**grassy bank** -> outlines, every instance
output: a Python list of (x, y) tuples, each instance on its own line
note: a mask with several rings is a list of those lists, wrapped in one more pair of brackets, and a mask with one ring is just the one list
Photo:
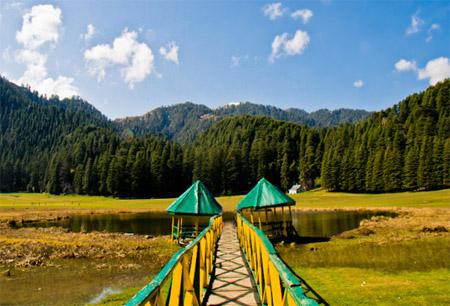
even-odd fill
[(81, 305), (100, 297), (103, 292), (119, 292), (124, 288), (142, 286), (148, 282), (164, 265), (179, 247), (175, 244), (169, 243), (166, 237), (155, 237), (109, 233), (69, 233), (60, 228), (29, 228), (11, 229), (3, 226), (0, 231), (0, 288), (1, 304), (12, 305), (37, 304), (54, 305)]
[(279, 246), (280, 256), (302, 277), (332, 305), (448, 305), (450, 301), (450, 256), (450, 209), (418, 208), (408, 208), (398, 218), (374, 217), (370, 220), (362, 222), (359, 228), (346, 232), (334, 237), (328, 242), (306, 244), (293, 247), (287, 246)]
[[(118, 199), (110, 197), (74, 195), (54, 195), (31, 193), (12, 193), (8, 194), (0, 194), (0, 220), (11, 218), (45, 218), (68, 213), (105, 212), (128, 212), (151, 211), (163, 211), (175, 199), (171, 198), (159, 199)], [(425, 192), (409, 192), (385, 194), (366, 194), (332, 193), (321, 190), (315, 190), (292, 196), (297, 202), (296, 208), (316, 209), (373, 208), (406, 207), (420, 208), (425, 207), (450, 207), (450, 189)], [(225, 211), (230, 212), (234, 211), (237, 204), (243, 196), (222, 196), (216, 198), (223, 207)]]
[[(371, 209), (396, 210), (400, 217), (392, 218), (377, 217), (365, 222), (357, 229), (343, 233), (328, 242), (303, 245), (279, 247), (281, 256), (327, 300), (333, 305), (356, 305), (431, 304), (442, 305), (450, 303), (449, 270), (450, 237), (446, 230), (450, 230), (450, 189), (440, 191), (370, 195), (366, 194), (331, 193), (321, 190), (312, 191), (293, 196), (299, 209), (327, 210), (332, 209)], [(118, 305), (127, 300), (158, 271), (176, 249), (163, 238), (151, 238), (104, 233), (68, 233), (61, 229), (29, 228), (12, 229), (0, 223), (0, 296), (10, 304), (38, 303), (55, 304), (54, 300), (63, 301), (58, 304), (76, 304), (100, 297), (100, 293), (111, 294), (102, 300), (106, 305)], [(0, 221), (43, 219), (53, 219), (79, 213), (106, 213), (156, 211), (162, 211), (175, 199), (118, 199), (107, 197), (68, 195), (55, 196), (45, 194), (15, 193), (11, 194), (0, 194)], [(242, 196), (217, 197), (225, 211), (233, 211)]]

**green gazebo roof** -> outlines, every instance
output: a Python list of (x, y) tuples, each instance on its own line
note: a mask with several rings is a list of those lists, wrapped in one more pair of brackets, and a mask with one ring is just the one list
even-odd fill
[(223, 211), (221, 205), (217, 202), (213, 196), (201, 181), (197, 181), (192, 185), (165, 210), (170, 214), (183, 215), (197, 215), (210, 216), (219, 214)]
[(272, 184), (263, 177), (250, 192), (238, 203), (237, 208), (238, 211), (247, 208), (252, 208), (255, 210), (272, 207), (282, 206), (286, 206), (295, 205), (295, 201), (284, 193), (277, 187)]

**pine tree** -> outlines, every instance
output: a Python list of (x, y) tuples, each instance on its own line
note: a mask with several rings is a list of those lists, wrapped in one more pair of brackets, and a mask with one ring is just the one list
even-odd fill
[(390, 192), (397, 191), (401, 190), (402, 186), (402, 173), (401, 156), (399, 150), (395, 149), (396, 148), (389, 146), (385, 151), (383, 167), (384, 189), (385, 191)]
[(47, 191), (51, 194), (59, 195), (61, 192), (60, 180), (59, 176), (61, 165), (59, 161), (60, 160), (54, 160), (53, 159), (51, 169), (50, 167), (48, 182), (47, 187)]
[(419, 163), (418, 156), (418, 150), (416, 145), (412, 144), (406, 148), (406, 153), (404, 169), (404, 174), (403, 187), (407, 190), (416, 190), (418, 187), (417, 179), (418, 173), (418, 167)]
[(384, 190), (383, 168), (384, 150), (381, 149), (377, 151), (377, 152), (374, 159), (372, 172), (372, 176), (371, 191), (376, 192), (383, 192)]
[(113, 196), (118, 196), (119, 176), (119, 168), (118, 166), (116, 157), (114, 156), (111, 161), (109, 165), (108, 174), (106, 181), (108, 194), (115, 195)]
[(429, 190), (433, 188), (433, 181), (432, 177), (433, 173), (433, 138), (429, 136), (424, 136), (421, 147), (419, 156), (418, 179), (417, 178), (418, 183), (418, 187), (425, 190)]
[(283, 154), (281, 169), (280, 174), (281, 189), (284, 190), (288, 190), (289, 188), (290, 183), (289, 178), (289, 165), (288, 154), (286, 153)]
[(443, 153), (443, 183), (444, 187), (450, 187), (450, 137), (445, 140), (445, 141)]

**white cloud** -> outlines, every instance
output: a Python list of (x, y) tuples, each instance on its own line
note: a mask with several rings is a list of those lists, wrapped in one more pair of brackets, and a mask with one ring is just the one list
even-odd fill
[(95, 46), (85, 51), (84, 57), (88, 64), (89, 71), (92, 75), (96, 75), (99, 81), (105, 78), (106, 72), (106, 68), (113, 66), (122, 66), (121, 75), (130, 88), (133, 88), (135, 83), (143, 80), (154, 71), (154, 57), (152, 51), (148, 45), (137, 41), (137, 33), (133, 31), (129, 33), (128, 29), (124, 29), (121, 35), (113, 40), (112, 45), (103, 44)]
[(289, 56), (301, 54), (306, 47), (310, 43), (310, 38), (307, 32), (299, 30), (297, 30), (294, 36), (290, 40), (290, 36), (288, 33), (284, 33), (275, 37), (272, 43), (272, 52), (269, 58), (269, 62), (273, 63), (276, 59), (283, 55)]
[(417, 12), (415, 15), (411, 16), (411, 22), (410, 26), (406, 29), (406, 35), (410, 35), (419, 32), (421, 27), (424, 23), (424, 22), (420, 17), (419, 19)]
[(90, 40), (94, 35), (96, 31), (95, 32), (95, 28), (92, 24), (88, 24), (87, 27), (86, 33), (85, 34), (81, 34), (81, 37), (86, 41)]
[(313, 17), (313, 13), (311, 10), (307, 9), (300, 9), (302, 10), (298, 10), (292, 13), (291, 16), (294, 20), (301, 19), (304, 24), (308, 23), (311, 18)]
[(417, 70), (417, 65), (415, 61), (410, 61), (403, 59), (402, 59), (395, 63), (395, 69), (399, 72), (409, 71), (413, 71)]
[(241, 57), (239, 56), (232, 56), (231, 59), (231, 65), (232, 69), (234, 67), (238, 67), (240, 65)]
[(270, 20), (274, 20), (278, 18), (283, 16), (286, 11), (287, 13), (287, 9), (283, 8), (281, 3), (279, 1), (278, 3), (274, 3), (268, 4), (263, 7), (263, 11), (264, 15), (269, 17)]
[(49, 96), (55, 94), (62, 98), (70, 97), (78, 95), (78, 89), (73, 84), (74, 79), (66, 76), (60, 76), (56, 79), (49, 77), (46, 68), (47, 56), (37, 51), (33, 50), (21, 49), (16, 55), (16, 59), (18, 62), (26, 64), (26, 70), (21, 78), (15, 81), (20, 84), (28, 84), (33, 90), (37, 90), (38, 92)]
[(38, 50), (48, 43), (57, 43), (59, 36), (59, 27), (62, 23), (61, 18), (61, 10), (51, 5), (37, 5), (32, 7), (31, 11), (24, 15), (21, 31), (16, 33), (16, 38), (17, 42), (23, 45), (23, 49), (17, 50), (15, 58), (17, 62), (25, 64), (26, 69), (23, 75), (14, 82), (30, 86), (33, 90), (37, 90), (40, 94), (51, 95), (55, 94), (62, 98), (71, 97), (78, 94), (78, 88), (72, 84), (75, 79), (64, 76), (59, 76), (55, 79), (48, 76), (46, 64), (47, 62), (47, 55)]
[(429, 84), (432, 85), (436, 84), (438, 82), (450, 77), (450, 65), (449, 58), (445, 57), (441, 57), (428, 61), (424, 69), (419, 69), (418, 74), (418, 79), (421, 80), (425, 79), (429, 79)]
[(356, 80), (353, 84), (354, 87), (357, 88), (362, 88), (364, 86), (364, 82), (361, 80)]
[(61, 23), (61, 10), (58, 8), (51, 5), (37, 5), (32, 7), (31, 11), (23, 16), (22, 30), (16, 33), (16, 40), (28, 49), (36, 49), (48, 42), (57, 42), (59, 37), (58, 29)]
[(167, 49), (166, 47), (161, 47), (159, 50), (160, 54), (168, 61), (171, 61), (177, 64), (179, 64), (178, 55), (179, 48), (176, 42), (171, 42), (167, 45)]
[(432, 37), (432, 32), (440, 29), (440, 25), (438, 24), (432, 24), (428, 30), (428, 35), (426, 39), (426, 42), (430, 42), (432, 40), (433, 36)]

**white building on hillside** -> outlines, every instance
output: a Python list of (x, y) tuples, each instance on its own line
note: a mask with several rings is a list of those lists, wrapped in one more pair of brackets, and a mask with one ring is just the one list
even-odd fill
[(297, 194), (304, 191), (304, 190), (303, 186), (299, 185), (300, 184), (296, 184), (294, 185), (289, 189), (288, 193), (291, 194)]

